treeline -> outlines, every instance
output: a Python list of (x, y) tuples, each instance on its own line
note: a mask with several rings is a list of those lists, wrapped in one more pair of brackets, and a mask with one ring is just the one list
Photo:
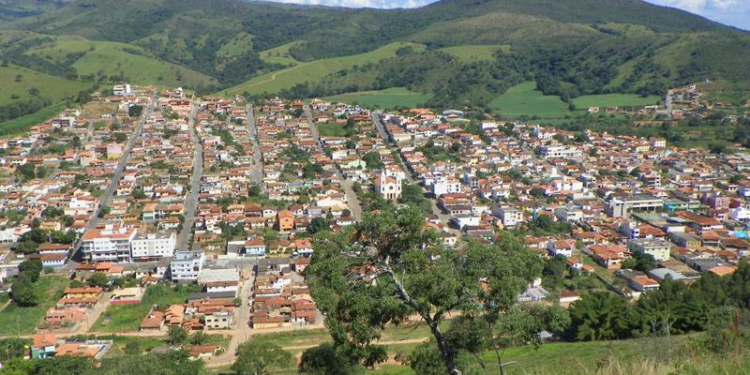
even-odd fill
[[(20, 357), (15, 357), (7, 362), (3, 361), (3, 367), (0, 371), (0, 375), (67, 375), (71, 374), (82, 375), (137, 375), (148, 374), (171, 375), (202, 375), (204, 370), (204, 364), (202, 360), (191, 360), (187, 352), (183, 350), (170, 351), (166, 354), (144, 354), (138, 353), (117, 357), (103, 359), (99, 365), (95, 365), (89, 358), (62, 356), (36, 361), (25, 360)], [(15, 349), (18, 345), (8, 345)]]
[(746, 315), (750, 317), (750, 264), (743, 261), (733, 275), (720, 277), (712, 273), (706, 273), (690, 285), (665, 279), (658, 291), (644, 293), (635, 304), (629, 304), (624, 297), (608, 292), (596, 292), (585, 294), (581, 300), (574, 303), (570, 309), (571, 324), (567, 334), (569, 339), (578, 341), (624, 339), (641, 336), (679, 334), (703, 331), (715, 331), (717, 336), (733, 325), (744, 325)]
[(39, 111), (44, 108), (52, 105), (51, 99), (44, 97), (35, 97), (26, 101), (19, 101), (9, 104), (0, 107), (0, 123)]

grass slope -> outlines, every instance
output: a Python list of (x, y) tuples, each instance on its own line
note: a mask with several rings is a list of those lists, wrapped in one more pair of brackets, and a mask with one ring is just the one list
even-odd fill
[(293, 42), (286, 44), (264, 51), (260, 52), (260, 58), (265, 62), (271, 64), (276, 64), (292, 66), (299, 64), (299, 62), (295, 58), (291, 56), (289, 49), (299, 44), (298, 42)]
[(37, 112), (8, 121), (0, 123), (0, 135), (5, 136), (27, 131), (30, 127), (44, 122), (61, 112), (65, 106), (61, 103), (59, 103), (43, 109)]
[(297, 84), (319, 80), (329, 74), (358, 65), (362, 65), (393, 57), (399, 48), (416, 45), (403, 42), (396, 42), (366, 53), (342, 57), (323, 59), (304, 63), (288, 68), (256, 77), (244, 83), (225, 90), (220, 94), (231, 95), (248, 91), (252, 93), (273, 93), (290, 88)]
[(102, 74), (109, 76), (122, 74), (132, 82), (140, 84), (155, 84), (171, 86), (185, 85), (193, 87), (197, 85), (206, 85), (216, 82), (213, 78), (187, 68), (160, 60), (141, 48), (129, 44), (116, 42), (91, 41), (80, 37), (59, 37), (53, 43), (40, 46), (29, 51), (28, 54), (43, 58), (53, 62), (60, 62), (78, 54), (83, 55), (72, 63), (79, 75)]
[[(190, 293), (199, 291), (200, 289), (194, 286), (182, 286), (174, 288), (162, 285), (155, 285), (149, 287), (144, 296), (141, 303), (129, 305), (110, 305), (94, 326), (92, 330), (110, 332), (137, 331), (142, 320), (150, 311), (153, 306), (157, 305), (161, 311), (173, 304), (180, 303), (184, 303)], [(112, 318), (108, 325), (102, 324), (107, 317)]]
[(536, 84), (533, 82), (526, 82), (510, 88), (506, 93), (490, 102), (489, 105), (494, 111), (508, 117), (533, 116), (535, 115), (543, 118), (560, 117), (570, 114), (568, 107), (558, 96), (546, 96), (536, 90)]
[[(75, 96), (78, 92), (91, 86), (91, 83), (74, 81), (38, 72), (18, 66), (10, 65), (6, 67), (0, 67), (0, 106), (11, 104), (18, 101), (25, 101), (31, 98), (30, 89), (35, 88), (40, 91), (39, 96), (50, 98), (53, 102), (57, 102), (67, 96)], [(21, 76), (20, 82), (16, 82), (16, 76)], [(13, 94), (19, 97), (16, 99), (12, 98)]]
[(621, 106), (640, 106), (657, 104), (662, 99), (658, 96), (653, 96), (643, 97), (639, 95), (631, 94), (605, 94), (601, 95), (589, 95), (576, 98), (573, 101), (577, 108), (584, 109), (590, 107)]
[(0, 334), (4, 335), (23, 334), (29, 334), (33, 333), (36, 327), (41, 321), (48, 309), (54, 306), (62, 295), (62, 292), (68, 284), (68, 279), (57, 276), (42, 276), (34, 285), (34, 291), (37, 296), (39, 304), (32, 307), (22, 307), (12, 302), (0, 312)]
[(511, 48), (509, 45), (464, 45), (462, 46), (457, 46), (441, 48), (440, 51), (447, 53), (464, 62), (491, 61), (495, 59), (495, 55), (498, 51), (509, 52)]
[(397, 88), (399, 87), (376, 91), (370, 91), (350, 93), (327, 97), (324, 99), (333, 102), (343, 102), (349, 104), (354, 104), (354, 103), (368, 107), (378, 107), (386, 109), (390, 109), (403, 106), (408, 107), (413, 107), (424, 103), (432, 97), (432, 94), (427, 94), (419, 93), (403, 88)]

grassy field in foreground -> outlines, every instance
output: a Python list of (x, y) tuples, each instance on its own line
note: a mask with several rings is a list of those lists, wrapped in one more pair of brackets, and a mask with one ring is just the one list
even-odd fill
[(634, 106), (653, 105), (658, 103), (662, 98), (658, 96), (650, 96), (644, 97), (634, 94), (604, 94), (602, 95), (589, 95), (583, 96), (573, 99), (573, 103), (580, 109), (585, 109), (589, 107), (623, 106)]
[[(137, 331), (143, 318), (148, 314), (152, 306), (157, 305), (159, 310), (163, 310), (173, 304), (184, 303), (190, 293), (199, 291), (198, 286), (184, 286), (172, 287), (161, 285), (153, 285), (148, 288), (142, 300), (139, 304), (120, 305), (110, 305), (93, 326), (94, 331), (114, 332)], [(108, 316), (112, 321), (105, 325), (103, 323)]]
[(562, 101), (558, 96), (546, 96), (536, 90), (536, 82), (526, 82), (510, 88), (506, 93), (490, 102), (489, 105), (495, 112), (507, 117), (519, 117), (524, 115), (531, 116), (535, 115), (543, 118), (554, 117), (563, 117), (570, 114), (567, 104)]
[[(503, 354), (503, 362), (510, 363), (506, 368), (506, 374), (550, 374), (598, 374), (597, 370), (600, 366), (612, 369), (608, 374), (635, 374), (644, 372), (616, 372), (623, 366), (660, 366), (674, 369), (682, 362), (679, 354), (685, 354), (688, 347), (688, 341), (693, 336), (674, 336), (670, 338), (647, 338), (626, 340), (570, 343), (562, 342), (545, 344), (537, 348), (532, 346), (508, 348)], [(412, 352), (419, 344), (408, 340), (428, 338), (430, 334), (424, 324), (413, 326), (387, 327), (382, 340), (392, 342), (388, 346), (388, 352), (391, 359), (389, 363), (367, 371), (369, 374), (388, 375), (415, 375), (410, 367), (394, 363), (393, 358), (398, 353), (407, 354)], [(297, 358), (307, 347), (331, 341), (325, 329), (254, 335), (252, 341), (264, 343), (272, 343), (283, 347)], [(496, 364), (496, 355), (493, 350), (480, 354), (488, 369), (487, 374), (499, 374), (491, 368)], [(274, 375), (291, 375), (296, 373), (296, 365), (292, 361), (284, 368), (273, 371)], [(688, 358), (698, 359), (697, 354), (687, 352)], [(659, 373), (665, 375), (669, 372)]]
[(31, 334), (42, 319), (49, 308), (53, 307), (62, 295), (62, 292), (68, 284), (68, 279), (57, 276), (41, 276), (38, 281), (34, 284), (34, 291), (39, 301), (38, 305), (30, 307), (22, 307), (12, 302), (4, 309), (0, 313), (0, 334), (4, 335), (25, 334)]
[(299, 64), (295, 66), (259, 76), (241, 84), (225, 90), (220, 93), (226, 95), (232, 95), (246, 91), (253, 93), (273, 93), (290, 88), (297, 84), (307, 82), (313, 82), (322, 78), (331, 73), (345, 69), (349, 69), (356, 65), (362, 65), (393, 57), (398, 49), (413, 44), (402, 42), (392, 43), (370, 52), (348, 56), (324, 59)]
[(63, 104), (57, 104), (46, 108), (45, 108), (37, 112), (11, 120), (6, 122), (0, 123), (0, 135), (7, 135), (22, 132), (28, 130), (31, 126), (42, 123), (56, 115), (65, 108)]
[(390, 109), (401, 106), (412, 107), (426, 103), (432, 96), (432, 94), (424, 94), (411, 91), (405, 88), (396, 87), (378, 91), (370, 91), (350, 93), (331, 96), (324, 99), (333, 102), (343, 102), (349, 104), (358, 104), (367, 107), (377, 107), (386, 109)]
[(495, 60), (495, 55), (497, 51), (509, 52), (511, 47), (508, 45), (465, 45), (463, 46), (457, 46), (441, 48), (440, 51), (445, 52), (464, 62), (491, 61)]

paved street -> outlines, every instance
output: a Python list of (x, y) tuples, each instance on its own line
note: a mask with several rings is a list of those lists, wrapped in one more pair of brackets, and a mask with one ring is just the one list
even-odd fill
[(264, 190), (263, 177), (263, 161), (262, 152), (259, 144), (257, 127), (254, 115), (254, 110), (252, 104), (247, 105), (247, 118), (249, 134), (252, 143), (253, 151), (254, 165), (251, 171), (251, 179), (256, 183)]
[[(336, 168), (335, 172), (343, 188), (344, 188), (348, 204), (354, 218), (359, 221), (362, 217), (362, 209), (358, 197), (354, 191), (352, 185), (353, 185), (351, 181), (345, 178), (338, 168)], [(320, 139), (319, 132), (313, 120), (310, 108), (306, 106), (305, 109), (305, 114), (309, 124), (313, 137), (320, 152), (323, 152), (323, 147)]]
[(210, 359), (206, 362), (207, 367), (220, 367), (230, 365), (234, 362), (236, 351), (239, 345), (249, 340), (253, 332), (249, 324), (250, 313), (249, 296), (255, 279), (254, 274), (247, 279), (243, 283), (239, 293), (242, 303), (239, 309), (239, 313), (234, 317), (236, 318), (235, 327), (228, 333), (232, 336), (226, 350), (221, 354)]
[(195, 131), (195, 117), (199, 108), (195, 103), (188, 118), (188, 122), (195, 150), (193, 162), (193, 171), (190, 183), (190, 190), (187, 195), (185, 205), (184, 221), (180, 232), (177, 237), (176, 250), (190, 250), (188, 247), (192, 237), (199, 196), (199, 192), (201, 180), (203, 173), (203, 148)]
[[(146, 122), (153, 112), (157, 103), (158, 96), (153, 96), (150, 103), (146, 108), (137, 123), (133, 133), (130, 137), (124, 149), (121, 157), (109, 183), (103, 195), (100, 200), (98, 210), (94, 212), (93, 216), (86, 227), (85, 232), (94, 228), (102, 221), (98, 214), (102, 207), (107, 206), (112, 198), (121, 178), (129, 159), (136, 141), (141, 133)], [(82, 254), (80, 254), (80, 242), (77, 242), (71, 259), (64, 268), (66, 270), (74, 270), (77, 263), (81, 260)]]
[[(421, 188), (425, 192), (424, 188), (414, 180), (412, 174), (406, 165), (401, 156), (399, 148), (391, 141), (384, 124), (380, 112), (372, 112), (372, 119), (381, 136), (387, 144), (389, 148), (395, 156), (401, 167), (405, 171), (407, 182), (410, 184), (415, 184)], [(436, 199), (428, 198), (431, 203), (433, 213), (439, 218), (441, 222), (448, 224), (451, 218), (450, 215), (445, 214), (437, 205)]]

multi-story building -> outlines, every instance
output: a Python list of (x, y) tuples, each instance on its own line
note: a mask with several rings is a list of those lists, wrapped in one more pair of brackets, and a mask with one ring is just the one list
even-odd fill
[(636, 239), (628, 242), (628, 249), (634, 253), (645, 254), (650, 254), (658, 261), (669, 260), (672, 246), (670, 242), (662, 239)]
[(432, 192), (435, 197), (439, 197), (444, 194), (456, 194), (461, 193), (461, 183), (457, 180), (451, 178), (445, 177), (438, 177), (431, 186), (432, 188)]
[(502, 221), (504, 227), (514, 227), (523, 221), (523, 212), (513, 207), (497, 205), (492, 208), (492, 213)]
[(557, 144), (553, 144), (551, 145), (545, 145), (540, 147), (539, 150), (540, 154), (545, 158), (572, 158), (581, 157), (582, 153), (579, 149), (574, 146), (570, 146)]
[(95, 228), (86, 232), (81, 239), (81, 246), (85, 259), (94, 262), (131, 262), (131, 243), (136, 235), (136, 229), (124, 226), (108, 224), (103, 228)]
[(608, 215), (615, 217), (626, 217), (631, 210), (656, 210), (662, 208), (664, 204), (664, 200), (650, 195), (637, 195), (635, 196), (622, 198), (616, 197), (609, 201), (607, 208)]
[(200, 251), (177, 251), (170, 265), (171, 278), (175, 281), (181, 282), (196, 281), (201, 273), (206, 259), (204, 253)]
[(173, 257), (176, 244), (176, 235), (174, 231), (169, 231), (167, 232), (161, 232), (144, 234), (135, 236), (131, 243), (131, 256), (133, 260), (149, 260), (158, 258)]

